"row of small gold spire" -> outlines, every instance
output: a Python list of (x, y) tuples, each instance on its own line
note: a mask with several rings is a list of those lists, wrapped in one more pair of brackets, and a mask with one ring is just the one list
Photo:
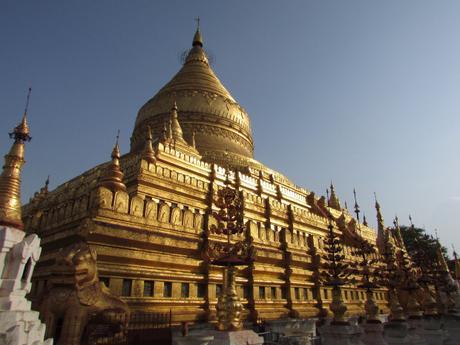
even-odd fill
[[(25, 162), (24, 155), (25, 143), (31, 140), (29, 127), (27, 123), (27, 113), (31, 89), (29, 89), (25, 110), (21, 121), (9, 135), (15, 140), (9, 152), (5, 157), (5, 162), (2, 173), (0, 176), (0, 225), (14, 227), (20, 229), (24, 228), (21, 211), (21, 183), (20, 176), (22, 167)], [(101, 177), (99, 185), (103, 186), (112, 190), (126, 190), (126, 186), (123, 182), (123, 173), (120, 167), (120, 161), (119, 132), (111, 154), (111, 161), (107, 166), (104, 173)], [(176, 102), (173, 103), (167, 127), (165, 123), (163, 137), (158, 140), (166, 144), (166, 143), (183, 146), (187, 146), (192, 152), (196, 151), (195, 146), (194, 133), (192, 137), (192, 144), (190, 145), (183, 139), (183, 132), (178, 119), (178, 108)], [(146, 160), (149, 164), (154, 164), (156, 161), (151, 128), (148, 126), (145, 146), (141, 157)], [(43, 196), (48, 192), (49, 176), (44, 186), (36, 196)]]
[[(21, 183), (20, 176), (22, 167), (25, 162), (24, 157), (24, 153), (25, 143), (31, 140), (29, 128), (27, 122), (27, 113), (31, 91), (29, 87), (25, 110), (21, 122), (14, 128), (13, 132), (9, 133), (14, 142), (9, 152), (5, 157), (5, 162), (2, 173), (0, 176), (0, 225), (7, 226), (11, 226), (20, 229), (24, 228), (21, 213), (21, 200), (20, 191)], [(123, 189), (127, 189), (122, 181), (123, 177), (119, 164), (120, 152), (117, 135), (117, 140), (112, 152), (112, 160), (101, 180), (101, 184), (110, 188)], [(171, 112), (168, 129), (164, 129), (163, 140), (170, 140), (181, 145), (188, 145), (183, 138), (183, 134), (178, 119), (177, 113), (178, 109), (175, 102)], [(150, 127), (148, 127), (147, 139), (143, 155), (143, 158), (150, 163), (154, 163), (156, 159), (153, 147), (153, 141)], [(197, 28), (193, 40), (193, 47), (203, 47), (203, 39), (200, 31), (199, 18), (197, 18)], [(42, 196), (48, 192), (49, 176), (45, 185), (37, 195)], [(195, 149), (194, 132), (192, 138), (192, 152), (199, 154)]]
[[(21, 217), (20, 186), (20, 174), (22, 166), (24, 163), (24, 143), (31, 140), (30, 131), (27, 122), (27, 110), (30, 94), (30, 90), (27, 99), (27, 104), (20, 124), (10, 133), (10, 137), (14, 138), (14, 142), (9, 153), (5, 157), (5, 164), (3, 168), (3, 172), (0, 178), (0, 224), (15, 226), (23, 228)], [(104, 174), (101, 178), (100, 185), (104, 186), (112, 190), (127, 190), (123, 182), (123, 174), (120, 168), (120, 150), (118, 141), (119, 137), (119, 132), (111, 156), (112, 160), (107, 167)], [(183, 132), (178, 119), (178, 108), (175, 101), (171, 109), (168, 126), (164, 125), (162, 141), (188, 146), (195, 149), (195, 133), (192, 134), (192, 142), (190, 146), (183, 138)], [(148, 125), (147, 132), (146, 141), (142, 156), (148, 163), (153, 164), (157, 161), (153, 147), (153, 140), (151, 128)], [(337, 210), (341, 210), (340, 201), (336, 195), (334, 186), (331, 182), (330, 189), (330, 197), (328, 191), (328, 206)], [(380, 206), (376, 199), (376, 205), (378, 225), (379, 231), (383, 226), (383, 218), (380, 211)], [(198, 30), (194, 39), (194, 43), (200, 42), (201, 37)], [(46, 193), (49, 182), (49, 176), (45, 185)], [(363, 224), (367, 226), (367, 220), (364, 218)], [(355, 208), (358, 207), (355, 200)]]
[[(114, 191), (117, 190), (126, 190), (126, 186), (123, 182), (123, 173), (120, 167), (120, 150), (118, 141), (119, 137), (119, 133), (118, 132), (115, 145), (112, 151), (111, 157), (112, 159), (106, 169), (104, 174), (101, 178), (99, 185)], [(163, 136), (158, 140), (166, 144), (180, 145), (190, 147), (195, 150), (194, 134), (192, 137), (192, 145), (190, 145), (183, 139), (183, 132), (178, 119), (178, 108), (175, 101), (170, 113), (168, 126), (164, 125)], [(156, 161), (156, 157), (153, 145), (153, 138), (150, 126), (147, 126), (147, 133), (145, 145), (142, 154), (142, 158), (150, 164), (154, 164)]]

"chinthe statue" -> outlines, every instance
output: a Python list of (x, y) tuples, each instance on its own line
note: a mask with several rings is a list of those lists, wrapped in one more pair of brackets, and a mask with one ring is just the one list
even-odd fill
[(95, 328), (93, 322), (110, 323), (113, 333), (104, 335), (108, 338), (121, 338), (125, 336), (129, 317), (129, 310), (126, 303), (110, 293), (106, 286), (99, 281), (96, 262), (97, 258), (96, 251), (83, 242), (79, 242), (63, 249), (59, 253), (52, 270), (53, 277), (49, 281), (48, 291), (42, 300), (40, 307), (41, 316), (47, 325), (47, 337), (53, 337), (58, 345), (80, 345), (83, 338), (91, 338), (90, 330)]

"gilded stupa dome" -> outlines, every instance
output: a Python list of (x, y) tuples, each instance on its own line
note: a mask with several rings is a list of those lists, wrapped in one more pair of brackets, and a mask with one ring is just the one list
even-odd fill
[(154, 138), (160, 137), (170, 116), (170, 110), (176, 101), (178, 111), (178, 116), (183, 132), (184, 139), (190, 143), (194, 133), (196, 148), (206, 161), (220, 163), (230, 159), (236, 165), (249, 165), (252, 160), (254, 147), (249, 116), (246, 112), (236, 101), (217, 77), (211, 67), (203, 46), (202, 36), (198, 28), (195, 34), (192, 47), (188, 54), (182, 67), (176, 75), (152, 98), (139, 110), (131, 140), (131, 152), (138, 152), (143, 150), (147, 128), (151, 128)]

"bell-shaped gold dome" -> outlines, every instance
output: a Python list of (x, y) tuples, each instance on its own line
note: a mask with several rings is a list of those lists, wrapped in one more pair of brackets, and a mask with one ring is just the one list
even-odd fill
[(223, 157), (239, 157), (242, 162), (253, 157), (253, 142), (249, 116), (246, 112), (235, 100), (222, 84), (211, 68), (203, 46), (202, 36), (198, 28), (193, 39), (193, 46), (188, 55), (182, 68), (162, 89), (139, 110), (131, 140), (131, 152), (138, 152), (142, 150), (144, 145), (147, 125), (151, 128), (155, 139), (161, 136), (165, 123), (169, 121), (171, 107), (177, 102), (178, 116), (183, 132), (184, 139), (188, 142), (192, 142), (193, 133), (195, 133), (196, 148), (206, 161), (213, 162), (222, 162)]

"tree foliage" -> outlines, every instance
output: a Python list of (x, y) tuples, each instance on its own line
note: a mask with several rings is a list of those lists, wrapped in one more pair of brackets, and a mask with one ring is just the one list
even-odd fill
[[(413, 226), (401, 226), (400, 228), (402, 237), (407, 250), (410, 255), (417, 261), (417, 259), (425, 261), (433, 260), (434, 262), (436, 259), (436, 253), (438, 242), (433, 236), (426, 234), (426, 230), (422, 228), (418, 228)], [(441, 250), (447, 262), (449, 260), (448, 253), (447, 249), (441, 245)]]

